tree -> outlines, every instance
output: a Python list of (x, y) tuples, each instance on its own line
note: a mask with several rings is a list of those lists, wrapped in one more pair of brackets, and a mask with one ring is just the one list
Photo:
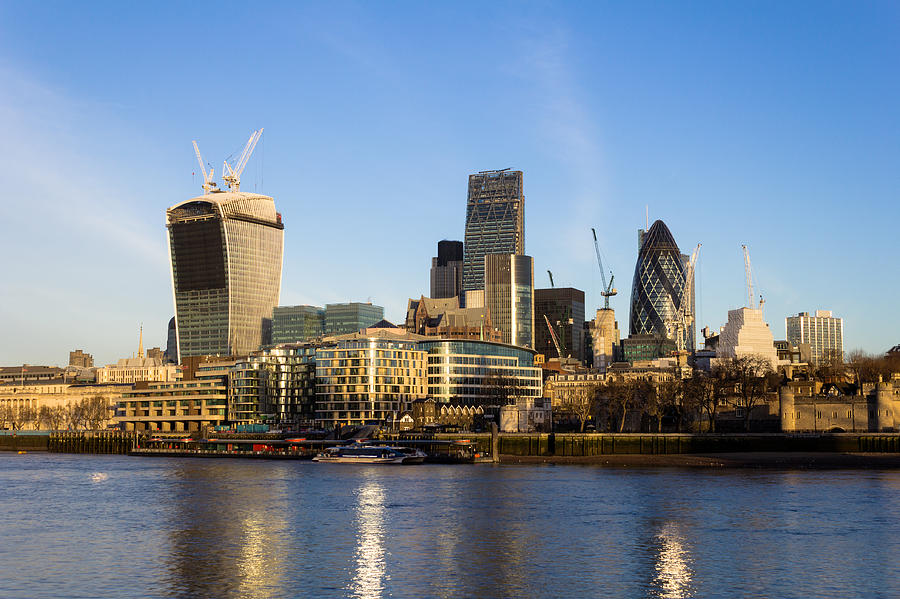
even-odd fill
[(100, 428), (109, 418), (109, 405), (108, 400), (101, 395), (98, 394), (82, 400), (83, 419), (86, 425), (95, 430)]
[(35, 412), (34, 409), (28, 406), (24, 406), (13, 410), (11, 419), (11, 423), (14, 430), (21, 430), (27, 424), (33, 421), (35, 416)]
[(4, 402), (0, 407), (0, 429), (6, 429), (8, 425), (11, 425), (13, 418), (13, 408), (8, 402)]
[(84, 424), (84, 411), (80, 401), (76, 400), (66, 405), (65, 412), (65, 420), (68, 430), (76, 430)]
[(648, 398), (653, 391), (652, 386), (648, 381), (641, 379), (628, 379), (611, 377), (601, 389), (598, 395), (600, 406), (605, 409), (613, 417), (617, 419), (617, 425), (618, 432), (623, 432), (628, 410), (643, 408)]
[(58, 431), (66, 419), (66, 408), (60, 404), (49, 409), (47, 420), (47, 423), (51, 429), (51, 430)]
[(36, 410), (34, 421), (35, 429), (43, 429), (45, 425), (49, 425), (50, 415), (50, 408), (47, 406), (42, 406)]
[(743, 356), (726, 359), (722, 364), (730, 392), (729, 401), (735, 408), (743, 410), (744, 430), (749, 432), (751, 414), (752, 410), (763, 402), (769, 387), (769, 375), (772, 371), (770, 362), (761, 356), (749, 354)]
[(572, 388), (570, 393), (567, 393), (561, 407), (565, 411), (572, 413), (578, 419), (580, 426), (580, 432), (584, 433), (584, 428), (587, 421), (593, 415), (597, 402), (597, 397), (599, 389), (599, 385), (595, 384), (593, 385), (579, 385)]
[(864, 383), (874, 384), (878, 381), (878, 377), (881, 372), (881, 365), (876, 357), (861, 350), (857, 349), (848, 353), (847, 358), (847, 366), (853, 374), (858, 393), (863, 394), (862, 387)]
[(696, 410), (707, 415), (707, 432), (714, 433), (718, 406), (719, 406), (722, 387), (716, 375), (716, 368), (710, 374), (695, 371), (692, 377), (684, 382), (684, 394), (686, 403), (696, 406)]

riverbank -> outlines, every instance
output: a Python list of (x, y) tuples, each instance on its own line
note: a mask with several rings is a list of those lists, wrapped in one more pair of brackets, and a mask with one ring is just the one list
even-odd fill
[(900, 455), (892, 453), (787, 452), (734, 452), (718, 454), (624, 454), (589, 456), (533, 456), (501, 455), (501, 464), (518, 464), (579, 465), (602, 466), (617, 468), (656, 468), (663, 467), (708, 469), (713, 468), (808, 469), (900, 469)]

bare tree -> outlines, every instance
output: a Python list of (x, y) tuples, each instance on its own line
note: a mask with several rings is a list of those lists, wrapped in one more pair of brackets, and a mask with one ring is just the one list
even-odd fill
[(745, 355), (740, 357), (730, 358), (722, 363), (729, 389), (729, 401), (735, 408), (743, 410), (744, 430), (749, 432), (751, 414), (752, 410), (763, 403), (769, 386), (768, 376), (771, 372), (771, 366), (769, 362), (760, 356), (752, 355)]
[(60, 404), (49, 409), (49, 415), (48, 413), (47, 423), (52, 430), (57, 431), (59, 430), (66, 419), (66, 408)]
[(34, 420), (34, 409), (28, 406), (24, 406), (13, 410), (11, 419), (11, 423), (14, 430), (22, 430), (26, 425)]
[(65, 419), (68, 430), (76, 430), (84, 425), (84, 411), (80, 401), (73, 401), (66, 406), (65, 411)]
[(616, 418), (618, 432), (623, 432), (627, 414), (630, 409), (637, 409), (643, 407), (647, 397), (652, 391), (652, 386), (648, 381), (641, 379), (610, 378), (605, 385), (601, 387), (598, 397), (601, 406)]
[(50, 414), (50, 408), (47, 406), (42, 406), (36, 410), (34, 420), (35, 429), (43, 429), (45, 425), (49, 426)]
[(707, 374), (695, 371), (692, 377), (684, 382), (684, 393), (686, 403), (696, 406), (696, 410), (707, 415), (707, 432), (715, 433), (715, 425), (722, 387), (714, 373)]
[(848, 352), (847, 359), (847, 366), (853, 374), (854, 380), (857, 386), (858, 393), (862, 395), (862, 387), (864, 383), (876, 383), (881, 372), (882, 368), (878, 358), (859, 349)]
[(597, 402), (597, 397), (599, 389), (599, 385), (596, 384), (592, 385), (580, 385), (574, 388), (566, 396), (561, 409), (574, 415), (579, 422), (580, 430), (583, 434), (586, 423), (594, 413)]
[(6, 429), (8, 425), (11, 425), (13, 418), (13, 408), (9, 403), (5, 402), (0, 406), (0, 429)]
[(106, 398), (98, 394), (82, 400), (82, 407), (84, 414), (83, 418), (85, 423), (95, 430), (100, 428), (101, 424), (105, 423), (109, 417), (109, 403)]

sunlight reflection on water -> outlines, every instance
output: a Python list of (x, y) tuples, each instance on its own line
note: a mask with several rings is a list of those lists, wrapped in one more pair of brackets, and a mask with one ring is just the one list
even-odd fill
[(356, 519), (358, 528), (356, 541), (355, 560), (356, 567), (350, 590), (356, 598), (367, 599), (381, 597), (384, 590), (385, 561), (383, 541), (384, 529), (384, 489), (373, 480), (371, 472), (366, 471), (364, 475), (366, 479), (357, 493)]

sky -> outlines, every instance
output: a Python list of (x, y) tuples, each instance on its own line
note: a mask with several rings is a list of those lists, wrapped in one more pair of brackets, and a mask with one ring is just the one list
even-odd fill
[(702, 242), (696, 277), (697, 328), (723, 326), (728, 311), (748, 303), (741, 244), (748, 244), (758, 291), (766, 299), (764, 314), (776, 339), (785, 338), (784, 317), (825, 308), (844, 319), (845, 348), (882, 352), (900, 342), (900, 275), (896, 247), (900, 221), (900, 4), (893, 2), (492, 2), (138, 3), (0, 2), (0, 243), (4, 264), (0, 285), (0, 364), (67, 364), (69, 350), (85, 349), (99, 366), (133, 354), (143, 325), (145, 347), (165, 346), (167, 322), (174, 313), (164, 219), (165, 208), (203, 192), (191, 140), (220, 172), (222, 159), (239, 153), (253, 129), (266, 129), (242, 177), (242, 189), (273, 196), (286, 225), (281, 305), (368, 301), (384, 306), (387, 319), (402, 323), (408, 298), (429, 294), (429, 265), (440, 239), (463, 239), (467, 177), (476, 171), (511, 168), (524, 171), (526, 253), (533, 256), (536, 287), (549, 287), (548, 268), (557, 284), (585, 290), (587, 318), (601, 303), (601, 285), (590, 229), (594, 227), (619, 292), (610, 302), (627, 334), (630, 290), (637, 253), (637, 229), (662, 218), (685, 253)]

